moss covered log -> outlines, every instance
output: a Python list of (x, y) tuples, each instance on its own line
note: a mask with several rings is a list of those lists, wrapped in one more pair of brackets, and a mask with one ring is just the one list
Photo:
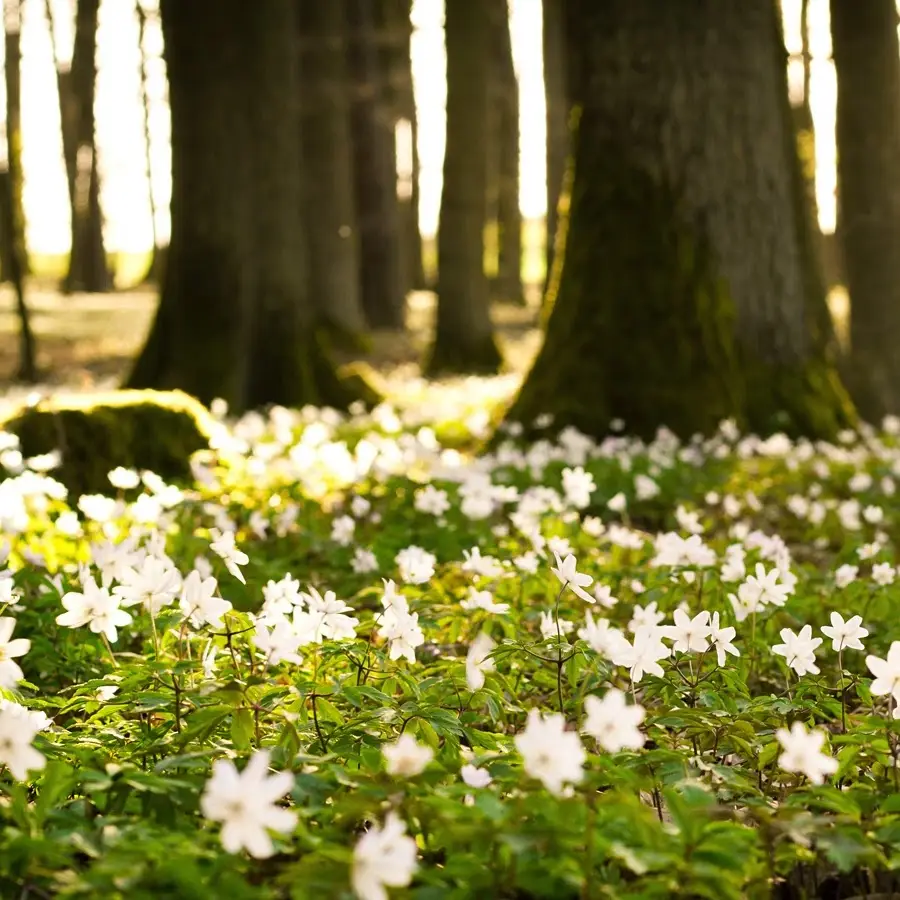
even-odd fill
[(734, 417), (743, 428), (827, 437), (854, 421), (854, 412), (829, 357), (830, 328), (804, 214), (798, 163), (791, 135), (782, 50), (773, 4), (723, 4), (707, 0), (661, 7), (650, 0), (613, 0), (603, 4), (580, 4), (582, 49), (588, 70), (575, 145), (575, 168), (560, 280), (543, 347), (509, 415), (527, 425), (542, 413), (553, 413), (557, 427), (569, 424), (597, 437), (606, 434), (611, 419), (623, 418), (629, 431), (649, 437), (663, 424), (684, 436), (713, 431), (722, 419)]
[(30, 457), (58, 450), (62, 458), (61, 467), (50, 474), (65, 485), (73, 495), (111, 492), (108, 473), (118, 466), (140, 470), (151, 470), (166, 479), (177, 481), (189, 478), (189, 459), (194, 452), (208, 447), (213, 422), (206, 408), (182, 392), (122, 391), (92, 397), (50, 401), (15, 411), (0, 423), (0, 429), (18, 435), (23, 456)]

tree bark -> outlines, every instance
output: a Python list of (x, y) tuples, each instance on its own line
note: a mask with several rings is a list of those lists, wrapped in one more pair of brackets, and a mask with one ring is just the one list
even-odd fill
[(0, 204), (4, 270), (3, 278), (12, 284), (16, 298), (16, 308), (19, 321), (19, 365), (15, 378), (24, 382), (35, 382), (37, 378), (36, 346), (25, 297), (24, 282), (27, 266), (24, 211), (22, 201), (23, 174), (21, 158), (21, 86), (20, 82), (21, 62), (20, 34), (21, 28), (21, 0), (4, 0), (7, 168), (6, 172), (0, 173)]
[(308, 217), (308, 248), (312, 296), (320, 321), (341, 339), (357, 343), (367, 328), (361, 304), (359, 238), (354, 197), (349, 95), (343, 6), (338, 3), (311, 3), (300, 0), (296, 3), (301, 46), (302, 94), (301, 98), (302, 120), (300, 127), (303, 149), (304, 210), (315, 210), (315, 215)]
[(522, 218), (519, 202), (519, 175), (520, 159), (519, 136), (519, 86), (514, 66), (507, 4), (506, 0), (498, 0), (492, 4), (494, 14), (495, 44), (491, 56), (495, 60), (492, 96), (490, 114), (496, 118), (497, 145), (496, 150), (497, 186), (496, 208), (498, 255), (494, 295), (499, 299), (521, 305), (525, 303), (522, 275)]
[(63, 283), (64, 292), (107, 292), (113, 288), (113, 278), (107, 262), (103, 237), (103, 217), (100, 202), (100, 188), (95, 136), (94, 102), (96, 75), (96, 35), (100, 0), (78, 0), (76, 7), (75, 35), (71, 69), (66, 73), (60, 65), (57, 53), (57, 72), (64, 151), (70, 199), (72, 242), (68, 271)]
[(487, 216), (487, 156), (474, 136), (486, 134), (489, 121), (488, 96), (492, 26), (490, 7), (482, 0), (456, 0), (446, 5), (445, 32), (447, 59), (447, 132), (438, 233), (438, 299), (435, 335), (425, 370), (431, 374), (471, 372), (494, 372), (500, 367), (501, 359), (494, 337), (490, 312), (488, 283), (484, 269), (484, 232)]
[(897, 36), (897, 13), (893, 0), (871, 0), (862, 6), (843, 0), (831, 0), (833, 50), (837, 73), (837, 124), (838, 176), (840, 199), (838, 233), (843, 249), (850, 300), (850, 367), (848, 380), (861, 414), (874, 422), (888, 413), (900, 413), (900, 250), (900, 53)]
[(396, 176), (394, 122), (386, 97), (384, 62), (376, 43), (375, 12), (371, 0), (346, 0), (349, 68), (352, 83), (351, 124), (355, 197), (360, 241), (360, 281), (363, 310), (370, 325), (375, 328), (400, 330), (404, 327), (405, 305), (405, 282), (402, 266), (401, 229)]
[(546, 168), (547, 176), (546, 249), (546, 281), (548, 282), (553, 268), (554, 250), (557, 232), (558, 209), (570, 143), (569, 129), (570, 107), (566, 84), (565, 51), (565, 23), (563, 5), (564, 0), (542, 0), (543, 24), (543, 56), (546, 112)]
[(542, 349), (510, 415), (529, 425), (539, 413), (554, 413), (557, 426), (572, 425), (591, 435), (605, 435), (610, 419), (622, 418), (631, 432), (650, 438), (661, 424), (684, 436), (714, 430), (725, 417), (756, 431), (830, 436), (853, 419), (853, 410), (828, 357), (831, 333), (820, 280), (815, 268), (786, 90), (784, 53), (774, 4), (703, 0), (661, 5), (649, 0), (608, 0), (581, 4), (579, 22), (586, 76), (575, 154), (575, 171), (561, 283)]
[(381, 48), (386, 81), (386, 94), (395, 126), (401, 119), (409, 123), (411, 146), (409, 173), (409, 184), (398, 181), (398, 194), (400, 222), (402, 237), (401, 257), (406, 290), (426, 288), (423, 264), (422, 242), (418, 216), (419, 196), (418, 179), (419, 167), (417, 141), (417, 119), (411, 61), (412, 13), (412, 0), (379, 0), (377, 6)]
[(172, 238), (160, 305), (149, 339), (131, 377), (131, 387), (180, 388), (206, 402), (221, 396), (234, 411), (270, 403), (346, 406), (351, 400), (313, 334), (311, 303), (306, 282), (305, 236), (302, 215), (301, 163), (294, 0), (275, 0), (249, 5), (242, 0), (162, 0), (161, 7), (170, 84), (173, 159)]

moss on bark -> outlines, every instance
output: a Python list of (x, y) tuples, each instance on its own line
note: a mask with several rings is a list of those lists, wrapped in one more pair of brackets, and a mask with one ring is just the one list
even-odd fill
[(189, 460), (193, 453), (208, 446), (213, 423), (204, 406), (181, 392), (122, 391), (96, 397), (56, 400), (16, 411), (0, 424), (0, 428), (18, 435), (23, 454), (28, 457), (59, 450), (62, 456), (61, 467), (50, 474), (68, 487), (70, 494), (97, 493), (109, 494), (112, 489), (107, 474), (117, 466), (152, 471), (164, 478), (177, 481), (190, 478)]

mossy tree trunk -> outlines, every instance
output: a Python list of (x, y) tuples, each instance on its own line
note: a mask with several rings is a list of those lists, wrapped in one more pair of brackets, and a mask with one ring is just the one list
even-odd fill
[(497, 178), (496, 208), (498, 256), (494, 294), (498, 299), (519, 304), (525, 303), (522, 279), (522, 218), (519, 202), (519, 178), (520, 158), (519, 135), (519, 87), (513, 60), (507, 0), (495, 0), (492, 4), (495, 41), (491, 56), (494, 61), (492, 85), (494, 91), (490, 112), (496, 119), (496, 156)]
[(431, 374), (459, 372), (494, 372), (500, 367), (501, 359), (494, 337), (490, 314), (488, 282), (484, 270), (484, 232), (487, 216), (487, 156), (476, 136), (486, 134), (489, 121), (488, 99), (492, 29), (491, 5), (481, 0), (455, 0), (445, 6), (445, 34), (447, 57), (447, 132), (438, 233), (438, 297), (435, 336), (425, 368)]
[(170, 84), (172, 119), (172, 237), (159, 309), (149, 337), (129, 382), (132, 387), (179, 388), (206, 402), (220, 396), (236, 411), (269, 403), (345, 405), (347, 401), (335, 372), (313, 335), (311, 302), (307, 284), (301, 176), (295, 8), (293, 0), (275, 0), (249, 5), (242, 0), (162, 0), (161, 7)]
[(297, 0), (296, 6), (300, 43), (301, 77), (300, 102), (302, 113), (300, 128), (303, 154), (302, 173), (305, 192), (303, 210), (314, 211), (308, 218), (307, 228), (310, 280), (313, 302), (320, 322), (341, 340), (359, 341), (366, 328), (361, 302), (359, 241), (353, 185), (352, 146), (350, 132), (350, 109), (343, 7), (340, 3), (313, 3)]
[(897, 36), (897, 12), (893, 0), (869, 0), (863, 5), (844, 0), (831, 0), (833, 52), (837, 71), (837, 139), (840, 204), (838, 234), (842, 245), (851, 304), (850, 325), (851, 362), (848, 379), (861, 414), (874, 422), (887, 413), (900, 413), (900, 188), (900, 53)]
[(372, 328), (403, 329), (405, 322), (405, 280), (402, 267), (401, 228), (397, 189), (394, 124), (386, 94), (384, 59), (378, 49), (374, 6), (370, 0), (346, 0), (349, 69), (351, 78), (351, 126), (355, 196), (360, 243), (360, 281), (363, 311)]
[(683, 435), (711, 431), (726, 417), (754, 430), (830, 435), (853, 420), (853, 410), (827, 356), (830, 334), (820, 282), (812, 261), (811, 244), (786, 89), (784, 52), (774, 3), (726, 3), (710, 0), (661, 5), (651, 0), (608, 0), (581, 4), (579, 25), (586, 76), (575, 150), (575, 171), (561, 281), (542, 349), (509, 415), (529, 425), (539, 413), (554, 413), (557, 426), (569, 424), (597, 437), (607, 433), (609, 420), (622, 417), (631, 432), (650, 437), (663, 424)]
[(62, 285), (65, 292), (107, 292), (113, 288), (113, 277), (107, 262), (103, 234), (103, 217), (100, 199), (100, 183), (95, 135), (94, 101), (95, 97), (97, 28), (100, 0), (78, 0), (76, 7), (74, 46), (70, 71), (58, 74), (63, 141), (70, 202), (72, 242), (68, 270)]
[(546, 163), (547, 195), (546, 229), (546, 278), (548, 282), (553, 267), (554, 247), (557, 233), (558, 207), (570, 145), (569, 134), (569, 117), (570, 105), (567, 93), (565, 59), (565, 36), (563, 0), (542, 0), (543, 32), (543, 57), (546, 113)]

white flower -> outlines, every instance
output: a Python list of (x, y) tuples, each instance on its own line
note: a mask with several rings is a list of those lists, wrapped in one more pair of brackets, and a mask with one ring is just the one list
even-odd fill
[(141, 604), (154, 616), (158, 614), (162, 608), (171, 604), (181, 589), (181, 576), (167, 558), (161, 559), (148, 554), (137, 567), (124, 569), (119, 575), (120, 584), (114, 588), (113, 593), (121, 598), (121, 606), (126, 607)]
[(691, 652), (702, 653), (708, 649), (711, 630), (709, 623), (710, 615), (708, 611), (702, 611), (692, 618), (680, 609), (676, 609), (673, 616), (675, 625), (669, 626), (664, 626), (662, 630), (665, 636), (674, 641), (673, 648), (675, 652), (687, 653)]
[(109, 472), (107, 477), (113, 487), (123, 490), (135, 489), (140, 483), (140, 476), (134, 469), (127, 469), (120, 466)]
[(5, 765), (17, 781), (24, 781), (29, 771), (39, 771), (45, 766), (45, 756), (31, 746), (34, 736), (45, 727), (45, 719), (16, 703), (3, 703), (0, 707), (0, 765)]
[(14, 660), (25, 655), (29, 651), (31, 644), (30, 640), (22, 638), (12, 639), (12, 635), (16, 625), (16, 620), (11, 617), (0, 617), (0, 689), (12, 689), (24, 676), (21, 668)]
[(485, 682), (485, 673), (495, 670), (495, 661), (489, 655), (496, 645), (488, 634), (481, 632), (474, 640), (470, 646), (466, 658), (466, 679), (469, 690), (474, 692), (482, 688)]
[(232, 603), (215, 595), (218, 583), (214, 577), (203, 579), (198, 570), (192, 570), (184, 581), (179, 603), (182, 612), (195, 628), (207, 625), (217, 628), (223, 627), (222, 617), (232, 609)]
[(594, 585), (593, 594), (594, 597), (600, 605), (608, 609), (613, 608), (618, 602), (617, 598), (613, 596), (609, 586), (598, 583)]
[(895, 703), (900, 703), (900, 642), (894, 641), (890, 646), (886, 660), (872, 655), (867, 655), (865, 663), (875, 678), (870, 689), (872, 694), (877, 695), (892, 694)]
[(214, 528), (211, 532), (213, 539), (210, 544), (210, 548), (223, 560), (228, 571), (242, 583), (246, 584), (245, 578), (239, 566), (246, 565), (249, 561), (249, 556), (235, 546), (234, 534), (230, 531), (221, 532)]
[(591, 604), (595, 604), (595, 598), (584, 589), (592, 584), (593, 580), (591, 576), (577, 572), (575, 555), (569, 554), (564, 559), (560, 558), (559, 554), (555, 554), (557, 566), (551, 567), (551, 571), (563, 585), (568, 587), (580, 598)]
[(658, 611), (657, 604), (655, 601), (650, 603), (645, 607), (638, 605), (634, 605), (632, 613), (632, 617), (628, 625), (629, 632), (635, 633), (639, 630), (645, 628), (654, 628), (660, 624), (664, 618), (664, 614)]
[(896, 574), (895, 568), (889, 563), (884, 562), (873, 564), (871, 576), (873, 581), (880, 586), (888, 586), (894, 582)]
[(253, 644), (266, 655), (266, 664), (270, 666), (276, 666), (283, 661), (291, 662), (300, 665), (304, 659), (296, 652), (304, 642), (303, 636), (298, 634), (288, 620), (282, 620), (275, 623), (270, 630), (264, 623), (257, 621), (255, 631), (251, 639)]
[(445, 514), (451, 505), (446, 491), (437, 488), (429, 483), (423, 487), (416, 490), (414, 497), (414, 507), (417, 511), (439, 517)]
[(356, 524), (355, 520), (351, 517), (346, 515), (335, 518), (332, 524), (331, 540), (342, 546), (349, 546), (352, 542)]
[(337, 600), (334, 592), (327, 589), (323, 597), (314, 587), (308, 586), (308, 593), (301, 594), (309, 610), (295, 609), (293, 619), (294, 628), (300, 634), (304, 635), (304, 642), (320, 643), (323, 639), (340, 640), (353, 639), (359, 620), (344, 613), (353, 611), (351, 607), (342, 601)]
[(479, 546), (475, 546), (468, 550), (463, 550), (463, 554), (465, 561), (461, 566), (462, 570), (477, 575), (488, 578), (496, 578), (503, 574), (503, 569), (498, 560), (491, 556), (482, 556)]
[(466, 764), (461, 767), (460, 774), (465, 784), (470, 787), (477, 788), (482, 788), (486, 787), (492, 782), (492, 778), (489, 772), (485, 769), (477, 767), (471, 764)]
[(856, 580), (859, 570), (859, 566), (848, 564), (843, 564), (835, 572), (835, 583), (837, 587), (843, 589)]
[(801, 722), (793, 722), (790, 731), (784, 728), (777, 729), (776, 738), (784, 749), (778, 760), (778, 765), (787, 772), (804, 774), (814, 784), (822, 783), (825, 775), (834, 773), (838, 767), (838, 760), (821, 752), (826, 736), (824, 732), (816, 730), (808, 731)]
[(623, 512), (628, 504), (624, 493), (620, 492), (611, 498), (607, 503), (608, 508), (615, 512)]
[(822, 626), (821, 630), (827, 637), (832, 639), (832, 649), (837, 652), (843, 649), (855, 649), (860, 650), (864, 649), (861, 639), (869, 635), (868, 630), (862, 627), (862, 617), (858, 615), (852, 617), (845, 621), (839, 613), (833, 611), (830, 616), (831, 626)]
[(661, 642), (657, 627), (643, 627), (636, 630), (632, 643), (625, 640), (617, 647), (613, 648), (612, 661), (615, 665), (629, 668), (631, 680), (635, 683), (640, 681), (645, 672), (662, 678), (664, 672), (657, 660), (669, 657), (671, 653), (670, 649)]
[(640, 749), (646, 741), (637, 726), (644, 720), (645, 709), (639, 704), (628, 706), (624, 692), (611, 687), (602, 699), (590, 694), (585, 699), (586, 717), (582, 726), (582, 731), (594, 737), (603, 749), (612, 753), (625, 749)]
[(779, 583), (779, 579), (783, 575), (777, 567), (767, 571), (761, 563), (757, 563), (755, 569), (755, 575), (749, 575), (743, 583), (738, 587), (738, 598), (751, 612), (766, 605), (784, 606), (791, 589), (785, 584)]
[(99, 587), (90, 575), (84, 575), (82, 579), (82, 593), (72, 591), (64, 594), (60, 600), (67, 612), (57, 616), (56, 623), (64, 626), (75, 628), (87, 625), (92, 632), (104, 634), (111, 643), (116, 643), (118, 635), (117, 628), (132, 623), (132, 616), (120, 607), (119, 597), (113, 595), (104, 587)]
[(422, 584), (427, 582), (433, 577), (436, 560), (434, 555), (415, 545), (411, 545), (400, 551), (395, 558), (402, 580), (412, 584)]
[(351, 567), (356, 574), (366, 574), (378, 571), (378, 560), (374, 553), (370, 550), (360, 547), (356, 547), (354, 551), (354, 555), (351, 563)]
[(822, 643), (822, 638), (812, 638), (812, 629), (811, 625), (805, 625), (797, 635), (789, 628), (782, 629), (780, 633), (783, 643), (772, 647), (773, 653), (784, 656), (787, 664), (799, 676), (809, 673), (816, 674), (820, 671), (815, 662), (814, 650)]
[(383, 745), (382, 752), (386, 762), (386, 770), (388, 774), (403, 777), (413, 777), (421, 773), (431, 761), (433, 757), (433, 752), (431, 748), (418, 743), (413, 736), (403, 733), (395, 742)]
[(244, 848), (252, 857), (262, 859), (271, 856), (274, 850), (269, 830), (284, 834), (293, 830), (297, 819), (296, 813), (276, 805), (277, 801), (290, 791), (294, 780), (291, 772), (268, 773), (269, 751), (259, 750), (253, 755), (240, 775), (231, 760), (219, 759), (213, 763), (212, 776), (207, 782), (200, 800), (201, 812), (206, 819), (223, 823), (220, 842), (227, 852), (235, 853)]
[(485, 590), (479, 591), (473, 587), (469, 587), (468, 598), (460, 602), (461, 608), (468, 611), (479, 609), (492, 613), (506, 613), (510, 609), (509, 604), (495, 602), (490, 591)]
[(719, 613), (715, 612), (712, 616), (710, 626), (710, 638), (713, 644), (717, 654), (717, 660), (720, 667), (724, 667), (726, 660), (726, 654), (737, 656), (741, 654), (732, 642), (736, 634), (735, 627), (720, 627), (719, 620)]
[(385, 622), (379, 629), (379, 635), (389, 641), (389, 657), (392, 661), (404, 657), (411, 663), (415, 663), (415, 648), (424, 643), (424, 635), (418, 623), (418, 613), (399, 612), (391, 616), (389, 621)]
[(617, 647), (621, 647), (623, 642), (628, 645), (628, 640), (620, 630), (611, 626), (608, 619), (600, 618), (595, 622), (589, 610), (586, 615), (586, 624), (576, 632), (578, 637), (587, 642), (595, 652), (605, 657), (610, 658)]
[(568, 504), (578, 509), (583, 509), (589, 506), (591, 493), (597, 488), (592, 475), (584, 470), (580, 465), (574, 468), (564, 468), (562, 474), (563, 490)]
[(554, 639), (569, 633), (574, 629), (574, 623), (558, 617), (551, 611), (541, 611), (540, 630), (543, 638), (546, 640)]
[(581, 782), (586, 754), (578, 734), (566, 731), (565, 720), (561, 714), (555, 713), (544, 716), (535, 708), (529, 712), (525, 730), (514, 738), (516, 748), (523, 759), (524, 770), (531, 777), (541, 781), (547, 790), (556, 795), (562, 794), (564, 785)]
[(414, 839), (406, 835), (406, 824), (399, 819), (394, 811), (389, 811), (382, 828), (373, 824), (358, 841), (353, 853), (352, 883), (354, 892), (359, 900), (387, 900), (386, 887), (403, 887), (409, 884), (417, 865), (417, 847)]
[(514, 558), (512, 563), (523, 573), (532, 575), (537, 572), (540, 564), (540, 560), (534, 551), (530, 550), (523, 554)]

